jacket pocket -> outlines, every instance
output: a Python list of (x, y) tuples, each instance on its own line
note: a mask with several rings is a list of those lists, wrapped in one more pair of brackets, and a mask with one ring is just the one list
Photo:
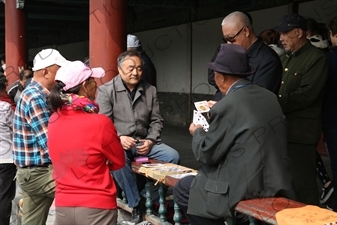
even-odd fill
[(228, 205), (228, 182), (223, 182), (211, 180), (208, 180), (205, 185), (206, 195), (207, 199), (206, 200), (207, 209), (207, 213), (219, 218), (229, 214), (230, 212)]

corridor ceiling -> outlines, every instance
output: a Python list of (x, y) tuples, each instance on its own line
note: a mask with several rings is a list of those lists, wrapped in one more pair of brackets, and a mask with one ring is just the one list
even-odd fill
[[(201, 21), (224, 16), (234, 10), (251, 11), (283, 5), (300, 1), (288, 0), (124, 0), (128, 2), (127, 15), (127, 32), (130, 33), (154, 29), (182, 24), (190, 22)], [(88, 40), (89, 34), (89, 0), (24, 0), (24, 9), (27, 13), (27, 32), (28, 40), (27, 47), (31, 48), (48, 45), (57, 45)], [(0, 0), (0, 54), (4, 52), (5, 39), (4, 32), (5, 28), (4, 13), (4, 5), (3, 0)], [(111, 4), (115, 4), (116, 0), (111, 0)], [(15, 0), (4, 0), (6, 1), (17, 1)]]

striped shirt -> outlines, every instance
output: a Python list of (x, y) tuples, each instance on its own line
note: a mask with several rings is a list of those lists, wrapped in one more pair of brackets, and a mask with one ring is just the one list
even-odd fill
[(31, 84), (23, 91), (17, 105), (15, 112), (13, 126), (13, 156), (14, 162), (18, 167), (47, 164), (45, 163), (51, 163), (48, 151), (47, 144), (47, 130), (49, 118), (51, 114), (48, 104), (47, 98), (49, 94), (49, 91), (39, 83), (33, 80), (32, 80)]

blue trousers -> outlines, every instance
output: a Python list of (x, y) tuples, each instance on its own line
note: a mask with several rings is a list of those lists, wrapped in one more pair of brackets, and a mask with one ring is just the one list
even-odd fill
[[(122, 169), (118, 170), (112, 172), (115, 180), (118, 184), (125, 194), (128, 201), (128, 206), (131, 208), (138, 206), (140, 199), (140, 194), (137, 185), (136, 175), (132, 172), (131, 163), (135, 157), (139, 155), (136, 152), (136, 147), (132, 148), (132, 149), (125, 151), (125, 157), (126, 161), (125, 165)], [(165, 144), (161, 143), (159, 144), (155, 144), (146, 156), (150, 158), (170, 163), (179, 164), (180, 158), (179, 153), (175, 149)]]

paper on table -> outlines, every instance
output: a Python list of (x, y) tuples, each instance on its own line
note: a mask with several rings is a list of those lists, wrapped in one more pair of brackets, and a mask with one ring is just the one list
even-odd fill
[(193, 176), (197, 175), (197, 172), (189, 172), (191, 173), (186, 173), (176, 174), (168, 175), (171, 177), (178, 179), (180, 179), (184, 177), (192, 175)]

